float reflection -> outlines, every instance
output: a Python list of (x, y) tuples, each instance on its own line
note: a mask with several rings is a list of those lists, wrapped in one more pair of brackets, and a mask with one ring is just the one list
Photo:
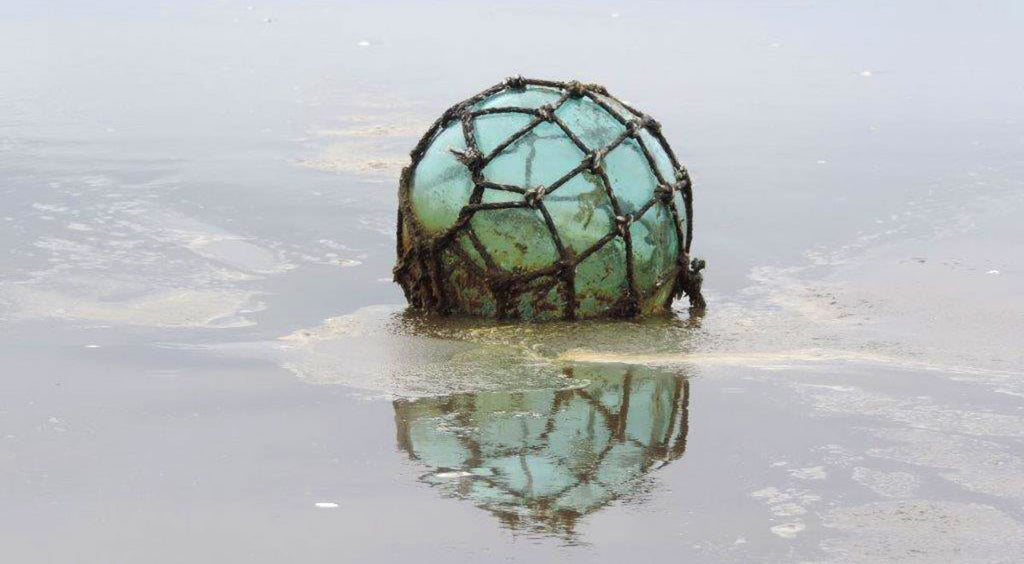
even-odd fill
[(572, 536), (578, 520), (618, 499), (628, 498), (642, 487), (644, 475), (681, 457), (685, 452), (688, 429), (689, 381), (681, 374), (636, 367), (584, 365), (565, 369), (565, 377), (581, 382), (578, 387), (556, 390), (463, 393), (437, 398), (394, 401), (398, 445), (409, 457), (430, 469), (420, 479), (449, 496), (464, 499), (489, 512), (510, 528)]

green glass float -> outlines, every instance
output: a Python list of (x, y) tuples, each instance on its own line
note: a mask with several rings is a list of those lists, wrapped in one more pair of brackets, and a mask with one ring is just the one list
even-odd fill
[(700, 289), (702, 261), (688, 257), (692, 235), (692, 194), (690, 178), (663, 137), (658, 123), (595, 85), (514, 77), (448, 109), (428, 130), (411, 153), (412, 163), (402, 171), (399, 193), (398, 261), (393, 273), (411, 305), (430, 312), (527, 319), (567, 319), (651, 315), (668, 311), (673, 300), (687, 294), (693, 307), (704, 308)]
[(438, 489), (444, 495), (465, 500), (495, 515), (503, 523), (517, 530), (533, 530), (572, 536), (578, 520), (622, 498), (629, 498), (642, 488), (645, 475), (684, 456), (688, 435), (689, 381), (678, 375), (639, 367), (601, 366), (569, 368), (567, 376), (588, 382), (583, 388), (467, 393), (444, 397), (396, 400), (394, 406), (399, 448), (428, 470), (420, 479)]

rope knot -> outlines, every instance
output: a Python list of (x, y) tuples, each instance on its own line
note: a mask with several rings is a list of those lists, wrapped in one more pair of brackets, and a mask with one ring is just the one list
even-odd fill
[(515, 75), (506, 79), (505, 84), (509, 88), (519, 90), (523, 89), (526, 85), (524, 76), (519, 75)]
[(644, 115), (641, 121), (643, 126), (649, 129), (654, 132), (660, 131), (661, 127), (660, 123), (652, 117), (648, 115)]
[(633, 221), (633, 217), (631, 214), (627, 214), (623, 216), (615, 216), (616, 229), (620, 236), (624, 236), (629, 228)]
[(565, 87), (571, 97), (576, 98), (580, 98), (584, 96), (586, 92), (586, 86), (579, 81), (574, 80), (567, 83)]
[(565, 274), (567, 272), (571, 271), (574, 267), (571, 261), (564, 260), (560, 260), (555, 263), (556, 271), (556, 276), (560, 276)]
[(449, 148), (449, 150), (456, 158), (459, 161), (469, 168), (472, 171), (478, 171), (481, 167), (483, 163), (483, 156), (476, 148), (469, 148), (465, 150), (460, 150), (453, 148)]
[(638, 136), (639, 132), (642, 127), (642, 123), (637, 119), (632, 119), (626, 123), (626, 131), (629, 136), (634, 138)]
[(600, 149), (597, 149), (588, 154), (585, 159), (587, 166), (592, 172), (599, 173), (602, 168), (605, 151)]
[(675, 175), (677, 180), (684, 186), (689, 184), (690, 179), (688, 171), (684, 166), (680, 166), (676, 171)]
[(537, 187), (527, 190), (524, 195), (525, 200), (528, 206), (535, 209), (539, 204), (546, 192), (546, 187), (542, 185), (537, 186)]
[(656, 187), (654, 192), (656, 197), (661, 201), (666, 204), (670, 203), (674, 195), (676, 188), (675, 184), (661, 184)]
[(535, 112), (537, 116), (546, 121), (552, 121), (554, 116), (554, 112), (553, 108), (550, 104), (546, 104), (537, 108)]

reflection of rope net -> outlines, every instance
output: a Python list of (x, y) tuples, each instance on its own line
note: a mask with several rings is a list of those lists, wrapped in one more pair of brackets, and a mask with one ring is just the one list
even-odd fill
[[(678, 250), (674, 268), (656, 282), (655, 287), (672, 284), (662, 307), (667, 309), (673, 300), (687, 294), (693, 307), (704, 308), (704, 301), (700, 291), (702, 261), (688, 259), (692, 234), (692, 190), (689, 176), (664, 138), (657, 121), (609, 95), (603, 87), (596, 85), (528, 79), (513, 77), (449, 108), (430, 128), (411, 152), (412, 163), (401, 172), (398, 226), (398, 261), (393, 273), (412, 306), (445, 314), (459, 309), (459, 284), (447, 280), (442, 256), (448, 253), (468, 272), (470, 284), (483, 288), (494, 302), (497, 317), (519, 317), (517, 302), (525, 295), (535, 296), (537, 302), (553, 288), (558, 287), (564, 307), (560, 314), (567, 319), (577, 318), (578, 310), (575, 281), (576, 267), (611, 241), (620, 238), (625, 248), (626, 298), (610, 312), (613, 316), (630, 317), (640, 313), (640, 290), (637, 284), (634, 245), (630, 227), (656, 205), (664, 206), (672, 216)], [(467, 149), (463, 151), (452, 150), (471, 175), (473, 187), (468, 203), (463, 206), (454, 224), (441, 234), (428, 236), (413, 211), (410, 196), (414, 171), (439, 133), (456, 120), (460, 121)], [(499, 267), (470, 223), (475, 214), (512, 209), (532, 209), (542, 218), (559, 257), (552, 264), (524, 272), (508, 272)], [(578, 164), (548, 186), (521, 186), (488, 182), (482, 169), (544, 123), (554, 123), (585, 156)], [(613, 229), (581, 252), (575, 252), (565, 244), (543, 200), (580, 174), (588, 174), (600, 181), (614, 214)], [(604, 158), (629, 138), (639, 146), (658, 183), (650, 199), (632, 213), (625, 212), (604, 166)], [(596, 104), (624, 127), (622, 133), (604, 146), (590, 148), (556, 112), (567, 100), (584, 98)], [(486, 154), (479, 149), (475, 128), (476, 117), (494, 114), (524, 114), (533, 118)], [(529, 86), (549, 88), (562, 93), (556, 101), (533, 108), (508, 106), (479, 109), (475, 104), (504, 91), (521, 91)], [(669, 158), (675, 177), (665, 177), (640, 132), (649, 134)], [(502, 191), (523, 196), (518, 201), (482, 202), (487, 191)], [(451, 244), (463, 233), (485, 264), (479, 265), (460, 244)], [(684, 208), (680, 210), (674, 196), (680, 193)]]
[[(557, 391), (543, 419), (543, 424), (513, 440), (504, 435), (514, 418), (492, 404), (494, 394), (461, 394), (438, 400), (395, 401), (399, 446), (412, 458), (436, 467), (422, 478), (451, 495), (467, 499), (496, 515), (501, 521), (514, 528), (530, 527), (572, 534), (577, 519), (629, 494), (643, 475), (684, 455), (688, 430), (689, 386), (685, 378), (648, 378), (627, 373), (612, 384), (605, 382), (583, 388)], [(537, 408), (544, 403), (537, 400), (546, 392), (519, 392), (503, 394), (522, 409)], [(602, 424), (579, 436), (574, 448), (564, 452), (566, 428), (588, 421)], [(550, 475), (537, 472), (553, 459), (564, 472), (555, 480)], [(451, 441), (457, 442), (458, 456), (437, 455), (451, 447)], [(433, 427), (434, 434), (416, 433), (426, 427)]]

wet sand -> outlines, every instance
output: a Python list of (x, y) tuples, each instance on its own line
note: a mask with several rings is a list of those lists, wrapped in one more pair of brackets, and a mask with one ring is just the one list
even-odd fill
[[(408, 5), (308, 3), (256, 5), (230, 2), (146, 8), (117, 3), (90, 12), (73, 6), (16, 8), (0, 22), (0, 495), (0, 555), (11, 562), (350, 561), (619, 561), (636, 555), (698, 561), (1014, 561), (1024, 550), (1024, 258), (1023, 78), (1007, 70), (1021, 45), (1021, 10), (1009, 2), (959, 7), (917, 3), (851, 6), (778, 3)], [(451, 102), (515, 73), (593, 80), (654, 115), (695, 179), (695, 254), (707, 258), (707, 313), (630, 322), (508, 324), (466, 319), (431, 320), (403, 310), (401, 291), (390, 281), (397, 172), (420, 131)], [(620, 37), (596, 55), (579, 51), (579, 40)], [(492, 33), (496, 21), (522, 36)]]

